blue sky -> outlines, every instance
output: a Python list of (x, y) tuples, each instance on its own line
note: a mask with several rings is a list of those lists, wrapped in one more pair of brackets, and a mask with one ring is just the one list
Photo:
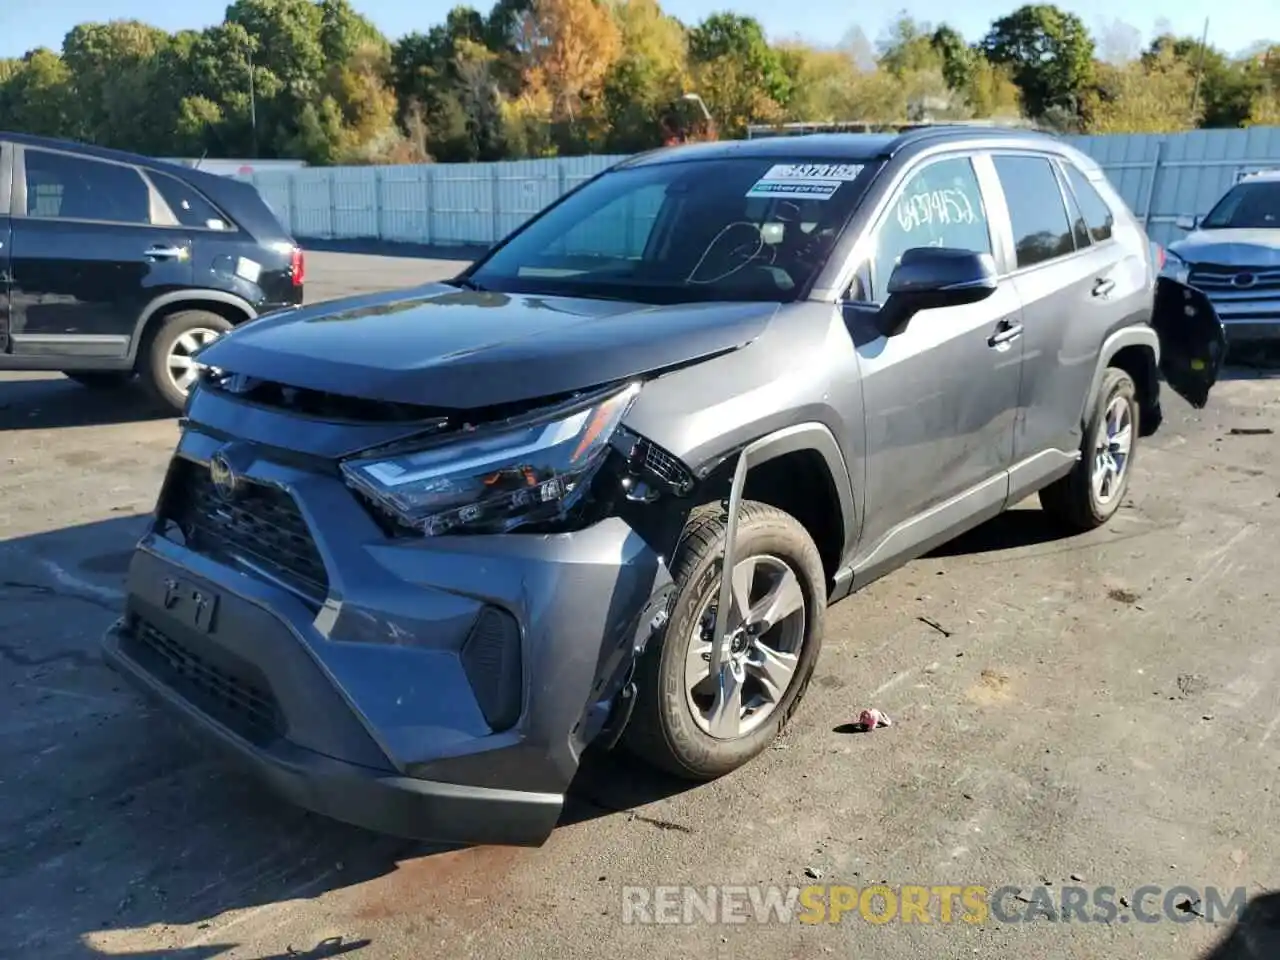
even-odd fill
[[(816, 42), (833, 42), (856, 25), (874, 42), (899, 6), (906, 6), (915, 18), (935, 23), (949, 22), (972, 40), (981, 36), (991, 21), (1017, 5), (1016, 0), (914, 0), (876, 4), (874, 12), (860, 12), (839, 0), (811, 0), (798, 6), (770, 0), (669, 0), (663, 6), (689, 23), (722, 8), (759, 18), (773, 39), (797, 36)], [(221, 20), (226, 0), (183, 0), (177, 3), (156, 3), (149, 0), (44, 0), (30, 6), (17, 0), (0, 0), (0, 56), (16, 56), (37, 45), (58, 48), (65, 33), (78, 22), (124, 18), (139, 18), (169, 30), (205, 26)], [(1124, 8), (1123, 20), (1147, 37), (1162, 20), (1181, 33), (1199, 35), (1211, 5), (1204, 0), (1137, 0), (1125, 6), (1110, 0), (1069, 0), (1059, 5), (1079, 15), (1096, 36), (1121, 36), (1106, 29)], [(1276, 0), (1237, 0), (1212, 9), (1209, 41), (1233, 53), (1263, 39), (1257, 32), (1259, 24), (1272, 24), (1280, 41), (1280, 21), (1276, 15)], [(393, 37), (428, 27), (442, 18), (456, 0), (354, 0), (353, 4)], [(486, 2), (474, 4), (487, 10)]]

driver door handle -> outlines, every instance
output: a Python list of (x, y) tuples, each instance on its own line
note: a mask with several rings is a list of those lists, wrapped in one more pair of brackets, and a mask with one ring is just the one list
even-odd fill
[(1115, 281), (1105, 277), (1096, 279), (1091, 292), (1094, 297), (1103, 298), (1108, 297), (1115, 287)]
[(996, 331), (987, 341), (989, 346), (994, 348), (1010, 342), (1019, 337), (1023, 331), (1023, 326), (1020, 321), (1012, 319), (1005, 319), (1000, 322)]

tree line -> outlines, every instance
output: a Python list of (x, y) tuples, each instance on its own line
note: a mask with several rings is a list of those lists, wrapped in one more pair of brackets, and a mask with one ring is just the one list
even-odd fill
[(1049, 4), (1027, 4), (994, 21), (986, 35), (973, 44), (948, 25), (931, 25), (902, 14), (874, 45), (856, 27), (828, 48), (795, 40), (769, 40), (757, 20), (723, 11), (690, 26), (664, 12), (657, 0), (498, 0), (487, 13), (461, 5), (430, 29), (390, 41), (345, 0), (234, 0), (219, 25), (171, 34), (136, 20), (79, 24), (66, 35), (60, 52), (42, 48), (0, 63), (0, 128), (57, 136), (154, 155), (304, 159), (314, 164), (477, 161), (641, 150), (680, 138), (740, 137), (749, 123), (818, 122), (893, 123), (923, 119), (1026, 118), (1063, 133), (1171, 132), (1195, 128), (1280, 124), (1280, 44), (1264, 43), (1236, 57), (1191, 38), (1164, 32), (1144, 46), (1137, 31), (1118, 21), (1095, 37), (1078, 17)]

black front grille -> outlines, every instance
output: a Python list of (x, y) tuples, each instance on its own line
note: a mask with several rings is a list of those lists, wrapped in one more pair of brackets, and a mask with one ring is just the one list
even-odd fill
[(207, 467), (180, 458), (174, 462), (159, 509), (159, 519), (172, 522), (181, 532), (185, 546), (211, 558), (247, 565), (274, 579), (317, 605), (323, 602), (328, 592), (328, 575), (321, 556), (299, 507), (290, 494), (271, 485), (242, 481), (242, 487), (232, 499), (224, 499), (214, 487)]
[(125, 652), (151, 674), (215, 720), (254, 743), (266, 743), (283, 735), (284, 728), (277, 702), (260, 677), (252, 676), (249, 668), (230, 664), (228, 655), (223, 655), (224, 666), (217, 666), (145, 620), (135, 619), (125, 642)]

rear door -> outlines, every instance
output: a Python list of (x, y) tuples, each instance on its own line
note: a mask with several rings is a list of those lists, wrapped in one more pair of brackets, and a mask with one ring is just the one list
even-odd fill
[(14, 214), (11, 242), (10, 348), (14, 354), (65, 359), (71, 368), (77, 358), (124, 360), (144, 306), (160, 294), (192, 285), (191, 241), (162, 200), (134, 166), (61, 151), (24, 147), (15, 151)]
[(12, 147), (8, 144), (0, 141), (0, 355), (8, 353), (10, 344), (9, 332), (10, 326), (10, 251), (11, 219), (10, 212), (12, 169)]

